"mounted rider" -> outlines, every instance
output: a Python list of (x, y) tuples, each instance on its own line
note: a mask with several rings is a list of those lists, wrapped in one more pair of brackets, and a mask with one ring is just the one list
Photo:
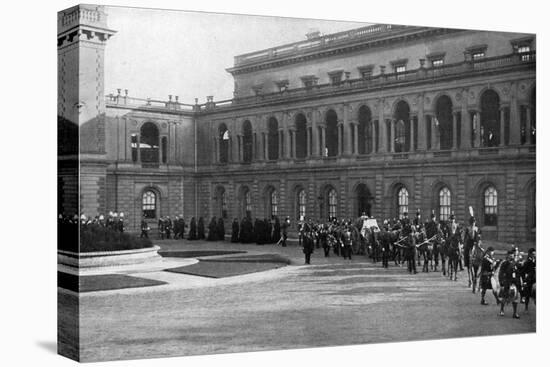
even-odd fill
[(465, 241), (464, 250), (464, 266), (468, 268), (470, 267), (470, 252), (473, 247), (478, 244), (481, 238), (481, 231), (477, 225), (476, 220), (474, 216), (472, 207), (470, 207), (470, 212), (469, 225), (467, 229), (467, 237)]

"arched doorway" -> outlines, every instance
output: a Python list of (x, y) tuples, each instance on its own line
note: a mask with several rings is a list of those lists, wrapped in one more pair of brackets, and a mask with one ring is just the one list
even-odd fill
[(268, 160), (277, 160), (279, 157), (279, 138), (278, 123), (277, 118), (271, 117), (268, 122)]
[(325, 144), (327, 146), (322, 148), (326, 150), (326, 156), (331, 157), (338, 155), (338, 117), (335, 111), (331, 109), (326, 114), (326, 131)]
[(302, 114), (298, 114), (295, 119), (296, 134), (295, 135), (296, 142), (295, 143), (295, 150), (296, 158), (305, 158), (307, 154), (307, 122), (305, 116)]
[(395, 152), (404, 152), (409, 151), (411, 142), (410, 139), (410, 109), (408, 103), (404, 101), (399, 101), (396, 106), (394, 114), (395, 123), (394, 146)]
[(438, 98), (436, 105), (436, 117), (439, 123), (440, 141), (440, 149), (444, 150), (448, 150), (452, 148), (453, 136), (453, 130), (452, 101), (447, 95), (443, 95)]
[(373, 198), (368, 187), (364, 184), (358, 184), (355, 190), (356, 209), (355, 214), (360, 217), (364, 212), (368, 216), (372, 215), (371, 211)]
[(358, 154), (368, 154), (372, 153), (373, 149), (372, 144), (372, 136), (373, 132), (372, 123), (372, 117), (370, 109), (366, 106), (362, 106), (359, 110), (358, 117)]
[(245, 120), (243, 124), (243, 161), (247, 163), (251, 162), (252, 161), (253, 151), (253, 143), (252, 128), (251, 124), (249, 120)]
[(500, 141), (500, 100), (498, 94), (493, 90), (488, 89), (482, 94), (480, 103), (481, 103), (481, 146), (488, 147), (498, 146)]

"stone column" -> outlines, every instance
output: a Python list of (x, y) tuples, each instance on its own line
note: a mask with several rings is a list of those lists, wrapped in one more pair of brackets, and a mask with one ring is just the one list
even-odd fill
[(230, 142), (231, 146), (231, 162), (232, 162), (236, 163), (240, 161), (239, 158), (239, 146), (238, 141), (239, 143), (239, 138), (237, 134), (232, 134)]
[(284, 138), (284, 134), (282, 129), (279, 129), (278, 132), (278, 159), (279, 159), (283, 158), (284, 152), (284, 143), (283, 145)]
[(296, 131), (292, 129), (290, 130), (291, 140), (291, 158), (296, 158)]
[(461, 95), (462, 100), (461, 113), (462, 122), (461, 127), (461, 149), (471, 149), (471, 136), (472, 122), (470, 114), (467, 107), (467, 94), (464, 90)]
[(311, 156), (315, 157), (319, 157), (319, 135), (318, 128), (320, 116), (320, 112), (316, 110), (314, 110), (310, 112), (311, 118), (311, 141), (310, 154), (308, 154), (308, 157), (311, 153)]
[(458, 127), (457, 114), (460, 112), (453, 111), (453, 116), (452, 129), (453, 133), (452, 138), (452, 149), (455, 150), (457, 149), (457, 139)]
[(353, 130), (353, 155), (358, 155), (358, 125), (357, 121), (353, 121), (351, 126)]
[(307, 157), (311, 157), (312, 155), (312, 141), (311, 136), (313, 132), (311, 126), (307, 126), (309, 127), (306, 127), (306, 155)]
[(378, 107), (379, 119), (378, 117), (379, 125), (379, 152), (384, 153), (388, 151), (387, 142), (387, 127), (386, 122), (384, 116), (384, 101), (382, 98), (378, 103)]
[[(376, 147), (376, 141), (377, 143), (376, 136), (376, 127), (375, 120), (371, 120), (371, 127), (372, 135), (371, 139), (372, 147), (371, 153), (373, 154), (377, 152)], [(380, 126), (378, 126), (378, 131), (380, 131)], [(380, 132), (379, 133), (380, 135)]]
[(342, 146), (343, 124), (341, 120), (337, 122), (337, 155), (340, 156), (341, 156), (343, 151)]
[(395, 119), (391, 119), (390, 124), (390, 152), (393, 153), (395, 152)]
[(500, 129), (499, 146), (504, 146), (505, 140), (505, 114), (506, 108), (505, 106), (501, 106), (499, 110), (500, 112)]
[[(344, 113), (344, 118), (342, 126), (343, 134), (343, 142), (342, 153), (346, 156), (350, 156), (352, 152), (352, 142), (351, 131), (352, 127), (351, 123), (348, 119), (347, 115), (348, 115), (347, 111)], [(347, 107), (345, 109), (347, 110)]]
[(257, 143), (258, 145), (257, 138), (257, 134), (258, 133), (254, 132), (252, 134), (253, 145), (252, 156), (252, 161), (258, 160), (258, 150)]
[(269, 150), (268, 143), (269, 145), (268, 134), (265, 132), (262, 133), (263, 147), (264, 147), (263, 158), (265, 160), (269, 160), (269, 153), (268, 155)]
[(218, 163), (219, 161), (219, 157), (218, 153), (219, 149), (219, 140), (217, 137), (213, 137), (213, 146), (214, 148), (212, 152), (213, 154), (213, 161), (214, 163)]
[(513, 81), (511, 88), (510, 116), (509, 141), (509, 145), (519, 145), (521, 141), (521, 126), (520, 117), (517, 98), (517, 83)]
[(436, 126), (436, 121), (437, 121), (436, 117), (434, 115), (430, 115), (431, 127), (432, 150), (440, 150), (440, 140), (439, 136), (440, 136), (439, 132), (439, 128), (438, 123)]
[(418, 145), (417, 149), (420, 151), (424, 151), (427, 149), (427, 145), (426, 126), (424, 114), (424, 97), (422, 93), (418, 99), (418, 120), (417, 118), (418, 123), (417, 127), (418, 131), (418, 139), (417, 143)]
[(291, 159), (292, 157), (292, 131), (293, 130), (289, 129), (286, 131), (285, 138), (285, 158), (287, 159)]
[(410, 118), (409, 122), (410, 126), (410, 137), (409, 152), (414, 152), (414, 118)]
[(325, 128), (327, 128), (323, 125), (320, 126), (321, 132), (321, 156), (324, 157), (326, 156), (326, 152), (325, 154), (326, 148), (326, 135)]

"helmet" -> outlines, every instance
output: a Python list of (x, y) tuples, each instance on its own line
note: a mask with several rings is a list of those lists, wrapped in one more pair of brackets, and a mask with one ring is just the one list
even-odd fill
[(82, 214), (80, 218), (82, 219), (80, 220), (86, 220), (86, 215), (84, 214)]
[(124, 217), (124, 213), (122, 212), (120, 212), (119, 217), (122, 218)]
[(99, 218), (99, 220), (104, 220), (104, 216), (102, 215), (100, 215)]

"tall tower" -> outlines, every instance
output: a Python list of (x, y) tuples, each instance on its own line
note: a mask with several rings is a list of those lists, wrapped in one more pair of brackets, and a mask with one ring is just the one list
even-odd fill
[(69, 215), (84, 213), (88, 215), (95, 215), (105, 210), (105, 188), (106, 166), (105, 141), (104, 57), (106, 42), (115, 32), (107, 28), (107, 16), (103, 6), (91, 5), (78, 5), (58, 13), (58, 138), (58, 173), (59, 211)]

